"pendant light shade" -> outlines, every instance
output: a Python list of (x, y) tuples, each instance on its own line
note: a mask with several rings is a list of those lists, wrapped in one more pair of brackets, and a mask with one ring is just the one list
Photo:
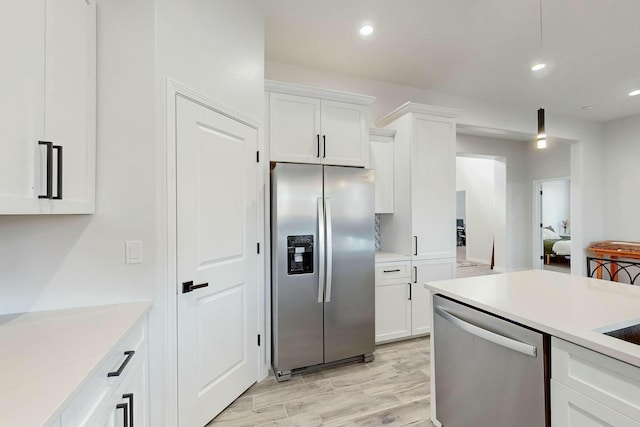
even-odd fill
[(545, 120), (544, 109), (540, 108), (538, 111), (538, 123), (537, 146), (538, 149), (544, 149), (547, 145), (546, 141)]

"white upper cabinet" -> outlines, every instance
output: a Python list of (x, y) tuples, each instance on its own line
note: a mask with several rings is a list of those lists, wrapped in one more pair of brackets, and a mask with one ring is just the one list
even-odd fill
[(387, 130), (383, 129), (371, 128), (369, 132), (370, 147), (370, 168), (375, 170), (375, 213), (394, 213), (394, 149), (393, 142), (395, 131)]
[(266, 81), (265, 85), (268, 92), (269, 102), (269, 132), (270, 160), (274, 162), (288, 162), (365, 167), (369, 155), (368, 144), (368, 107), (376, 98), (279, 82)]
[(396, 131), (394, 142), (394, 214), (383, 219), (381, 232), (382, 250), (412, 256), (413, 259), (437, 259), (450, 258), (456, 260), (455, 202), (455, 143), (456, 127), (454, 117), (458, 114), (457, 110), (412, 103), (407, 103), (380, 120), (378, 124)]
[(92, 213), (94, 208), (95, 156), (95, 72), (96, 10), (94, 1), (89, 4), (84, 0), (31, 0), (17, 1), (1, 0), (0, 5), (0, 51), (7, 60), (2, 67), (0, 109), (3, 119), (3, 137), (0, 144), (0, 214), (79, 213)]

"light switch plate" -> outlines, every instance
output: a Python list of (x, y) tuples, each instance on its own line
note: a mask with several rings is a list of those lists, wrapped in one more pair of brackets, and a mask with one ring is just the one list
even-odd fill
[(142, 241), (125, 241), (125, 262), (128, 264), (137, 264), (142, 262)]

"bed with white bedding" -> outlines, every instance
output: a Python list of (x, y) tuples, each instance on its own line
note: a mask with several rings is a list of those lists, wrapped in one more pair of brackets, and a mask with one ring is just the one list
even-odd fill
[(570, 262), (571, 248), (571, 241), (569, 236), (560, 236), (556, 233), (555, 233), (551, 227), (544, 227), (542, 230), (542, 235), (544, 248), (545, 262), (546, 264), (550, 264), (552, 260), (556, 260), (560, 258), (565, 259)]

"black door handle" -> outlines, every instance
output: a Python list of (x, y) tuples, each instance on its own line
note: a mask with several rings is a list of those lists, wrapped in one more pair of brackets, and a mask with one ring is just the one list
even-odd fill
[(122, 403), (116, 405), (116, 410), (121, 409), (123, 409), (123, 427), (129, 427), (129, 413), (128, 403)]
[(129, 414), (129, 427), (134, 427), (134, 397), (133, 393), (127, 393), (122, 395), (123, 400), (124, 399), (128, 399), (130, 401), (128, 402), (129, 408), (128, 407)]
[(53, 143), (48, 141), (39, 141), (38, 144), (46, 146), (46, 195), (38, 195), (38, 199), (52, 199), (53, 187), (52, 179), (53, 169), (53, 162), (52, 158), (53, 154)]
[(408, 298), (411, 302), (412, 298), (412, 287), (411, 283), (408, 283), (409, 289), (409, 298)]
[(417, 283), (417, 266), (414, 266), (414, 283)]
[(414, 236), (414, 242), (415, 246), (414, 255), (418, 255), (418, 237), (416, 236)]
[(320, 155), (320, 136), (321, 135), (317, 134), (317, 156), (319, 159)]
[(118, 369), (117, 371), (113, 371), (108, 373), (107, 377), (115, 377), (120, 376), (127, 365), (128, 364), (135, 353), (136, 352), (132, 350), (130, 351), (125, 351), (124, 354), (126, 357), (124, 361)]
[(326, 158), (326, 135), (323, 135), (323, 158)]
[(399, 269), (395, 269), (391, 270), (383, 270), (383, 273), (400, 272), (401, 270)]
[(195, 285), (193, 283), (195, 282), (191, 281), (187, 281), (189, 282), (183, 282), (183, 293), (186, 293), (191, 292), (196, 289), (207, 287), (210, 285), (207, 282)]
[(52, 148), (57, 151), (57, 189), (56, 196), (51, 198), (54, 199), (61, 200), (63, 195), (62, 193), (63, 185), (63, 147), (59, 145), (53, 145)]

